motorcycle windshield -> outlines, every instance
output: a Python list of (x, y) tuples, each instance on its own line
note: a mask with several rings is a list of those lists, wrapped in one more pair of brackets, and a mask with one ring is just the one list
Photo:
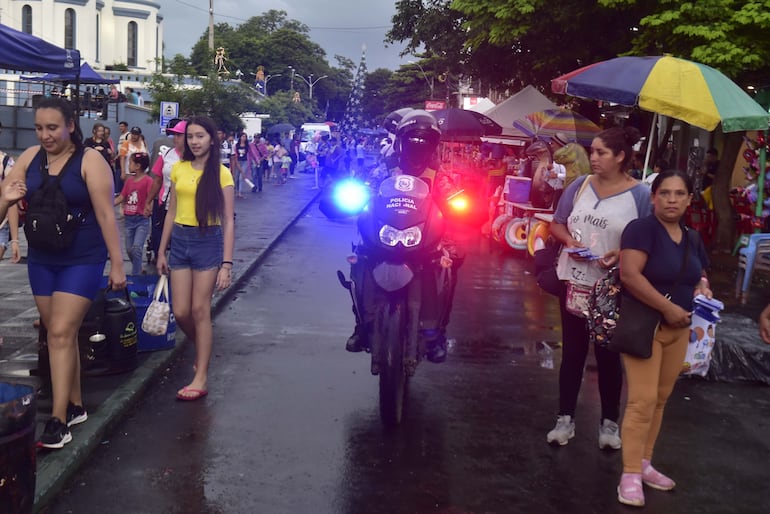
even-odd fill
[(428, 185), (420, 178), (408, 175), (399, 175), (387, 178), (380, 185), (378, 194), (374, 201), (375, 213), (377, 219), (386, 224), (399, 229), (404, 229), (425, 222), (428, 216), (432, 201)]

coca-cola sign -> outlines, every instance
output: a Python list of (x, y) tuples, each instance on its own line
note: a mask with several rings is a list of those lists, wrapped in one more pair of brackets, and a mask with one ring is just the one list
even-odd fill
[(441, 100), (425, 100), (425, 111), (432, 111), (441, 110), (446, 108), (446, 102)]

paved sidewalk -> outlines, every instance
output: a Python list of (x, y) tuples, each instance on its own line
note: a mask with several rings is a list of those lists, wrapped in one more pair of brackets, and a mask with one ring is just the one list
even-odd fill
[[(88, 421), (74, 429), (72, 442), (63, 449), (54, 451), (38, 451), (35, 505), (39, 509), (52, 499), (59, 489), (101, 442), (105, 434), (137, 400), (153, 378), (165, 369), (185, 344), (182, 332), (177, 331), (177, 345), (173, 349), (139, 354), (139, 365), (134, 371), (112, 376), (83, 378), (84, 403), (89, 415)], [(320, 191), (313, 189), (314, 177), (308, 174), (298, 174), (296, 179), (289, 179), (285, 185), (275, 185), (266, 181), (262, 193), (248, 194), (246, 199), (236, 199), (235, 247), (232, 286), (225, 291), (215, 293), (212, 305), (215, 312), (246, 282), (246, 278), (297, 219), (312, 205)], [(2, 342), (0, 349), (0, 381), (29, 381), (30, 370), (37, 368), (38, 334), (32, 323), (38, 316), (30, 290), (25, 263), (11, 264), (7, 258), (0, 263), (0, 335)], [(42, 433), (42, 425), (50, 415), (50, 398), (38, 398), (37, 434)], [(22, 256), (26, 255), (26, 244), (21, 233)], [(126, 269), (130, 271), (130, 263), (125, 260)]]

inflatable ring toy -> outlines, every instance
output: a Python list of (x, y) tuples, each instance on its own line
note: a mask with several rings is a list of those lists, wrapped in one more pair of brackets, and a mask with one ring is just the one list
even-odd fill
[(527, 220), (520, 218), (513, 218), (507, 225), (505, 229), (505, 240), (512, 249), (522, 251), (527, 249)]
[(536, 251), (545, 248), (545, 244), (549, 235), (549, 223), (542, 221), (537, 221), (530, 227), (527, 239), (527, 249), (531, 257), (532, 255), (533, 257)]
[(495, 219), (492, 224), (491, 231), (492, 236), (495, 241), (500, 242), (503, 240), (503, 233), (508, 223), (512, 218), (512, 216), (506, 214), (502, 214)]

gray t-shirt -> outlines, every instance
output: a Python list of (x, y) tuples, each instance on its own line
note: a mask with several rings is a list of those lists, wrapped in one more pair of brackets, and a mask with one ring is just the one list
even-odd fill
[[(651, 211), (650, 191), (647, 186), (639, 183), (624, 191), (602, 199), (598, 197), (591, 183), (575, 198), (585, 178), (581, 177), (567, 188), (561, 198), (554, 216), (554, 222), (566, 225), (573, 238), (583, 243), (595, 255), (602, 256), (612, 250), (618, 250), (620, 246), (621, 236), (626, 226), (632, 220), (649, 215)], [(591, 286), (606, 272), (596, 261), (580, 261), (573, 259), (563, 250), (560, 255), (557, 267), (557, 274), (561, 280), (567, 280), (585, 286)]]

